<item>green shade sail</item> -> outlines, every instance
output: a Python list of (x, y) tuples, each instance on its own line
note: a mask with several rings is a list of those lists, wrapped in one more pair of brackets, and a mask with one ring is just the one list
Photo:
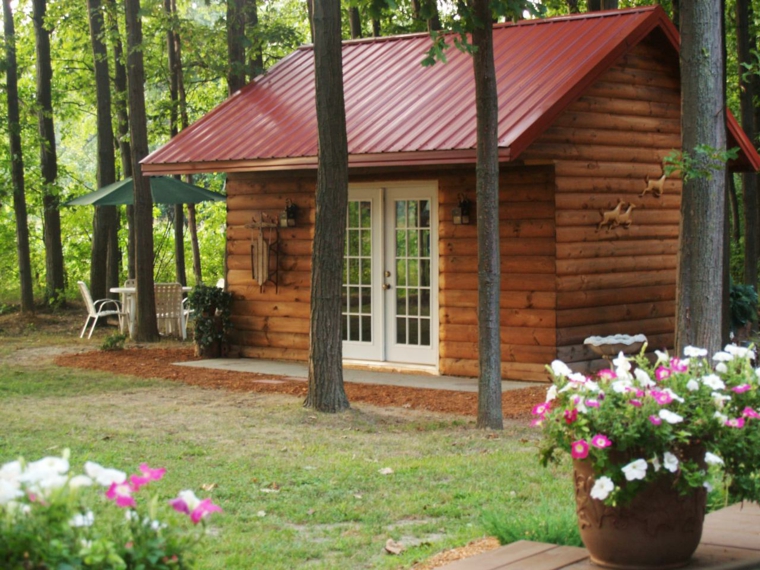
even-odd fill
[[(147, 177), (150, 183), (153, 203), (162, 204), (194, 204), (206, 201), (225, 201), (227, 196), (197, 186), (186, 183), (171, 177)], [(134, 200), (133, 182), (131, 177), (108, 185), (96, 191), (66, 202), (65, 206), (86, 205), (102, 206), (117, 205), (132, 205)]]

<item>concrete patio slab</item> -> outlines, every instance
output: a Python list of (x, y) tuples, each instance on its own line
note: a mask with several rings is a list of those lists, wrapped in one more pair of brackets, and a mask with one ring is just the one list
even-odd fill
[[(476, 378), (467, 378), (448, 376), (439, 376), (421, 373), (411, 373), (392, 371), (380, 371), (349, 368), (344, 368), (344, 381), (353, 383), (444, 390), (466, 392), (478, 392), (478, 382)], [(306, 381), (308, 375), (308, 366), (302, 363), (271, 361), (241, 358), (239, 359), (215, 359), (176, 363), (175, 365), (261, 374)], [(502, 391), (541, 386), (537, 383), (512, 381), (502, 381)]]

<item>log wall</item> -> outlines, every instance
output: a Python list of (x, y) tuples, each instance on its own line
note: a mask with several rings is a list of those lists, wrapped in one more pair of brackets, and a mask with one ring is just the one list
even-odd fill
[[(228, 286), (235, 299), (233, 306), (233, 348), (243, 356), (270, 359), (305, 360), (308, 356), (311, 249), (313, 236), (315, 179), (313, 173), (251, 173), (229, 175), (227, 184), (228, 202)], [(555, 310), (555, 245), (554, 180), (552, 167), (511, 167), (504, 168), (501, 180), (501, 260), (502, 266), (501, 333), (504, 377), (520, 379), (545, 379), (544, 365), (556, 355)], [(476, 376), (478, 372), (477, 322), (477, 228), (473, 211), (471, 226), (454, 226), (451, 213), (461, 192), (474, 202), (475, 194), (474, 168), (350, 176), (352, 182), (385, 182), (393, 180), (437, 180), (439, 189), (439, 369), (442, 374)], [(280, 231), (281, 247), (279, 293), (269, 284), (262, 293), (251, 277), (250, 245), (253, 231), (244, 227), (262, 211), (271, 216), (278, 216), (288, 198), (299, 207), (298, 227)]]
[[(662, 174), (662, 159), (674, 149), (680, 149), (680, 85), (677, 59), (653, 39), (636, 47), (608, 71), (577, 101), (569, 106), (557, 120), (522, 156), (526, 162), (552, 160), (556, 169), (556, 231), (557, 335), (558, 357), (583, 369), (598, 367), (602, 364), (582, 343), (587, 336), (619, 333), (648, 335), (650, 348), (672, 347), (674, 338), (676, 262), (679, 230), (681, 183), (675, 176), (666, 180), (662, 197), (640, 196), (646, 185), (645, 178), (658, 179)], [(596, 230), (604, 212), (614, 208), (619, 200), (634, 205), (631, 227)]]

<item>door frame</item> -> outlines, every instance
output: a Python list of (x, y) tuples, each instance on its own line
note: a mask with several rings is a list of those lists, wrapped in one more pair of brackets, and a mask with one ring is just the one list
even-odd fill
[[(393, 181), (349, 183), (349, 199), (373, 200), (373, 209), (377, 200), (377, 207), (373, 211), (373, 230), (376, 226), (379, 231), (373, 231), (372, 241), (373, 245), (372, 269), (373, 275), (373, 304), (378, 310), (373, 312), (373, 335), (372, 350), (364, 351), (355, 343), (343, 363), (367, 365), (380, 368), (406, 369), (438, 374), (440, 353), (439, 340), (440, 327), (439, 308), (439, 253), (438, 180), (399, 180)], [(387, 245), (394, 231), (393, 220), (389, 220), (387, 215), (388, 205), (386, 194), (389, 190), (394, 192), (409, 190), (408, 198), (413, 199), (417, 197), (430, 199), (431, 217), (430, 225), (431, 233), (430, 253), (431, 269), (430, 301), (431, 305), (430, 354), (425, 363), (413, 362), (396, 362), (387, 360), (388, 350), (389, 327), (388, 322), (393, 316), (387, 314), (386, 292), (381, 286), (385, 279), (383, 275), (388, 254)], [(351, 341), (343, 341), (344, 351), (349, 346)], [(395, 276), (392, 288), (395, 290)]]

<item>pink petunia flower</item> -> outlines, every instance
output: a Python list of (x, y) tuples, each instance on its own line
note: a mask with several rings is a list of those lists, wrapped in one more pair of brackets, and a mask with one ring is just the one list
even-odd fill
[(629, 402), (629, 404), (633, 405), (635, 407), (640, 407), (642, 406), (642, 402), (636, 399), (631, 399)]
[(672, 402), (673, 400), (672, 396), (668, 392), (664, 392), (656, 390), (652, 390), (650, 393), (657, 403), (661, 405), (666, 405)]
[(150, 483), (151, 479), (145, 476), (136, 475), (132, 475), (129, 477), (129, 481), (132, 487), (135, 492), (139, 490), (142, 487)]
[(147, 463), (142, 463), (139, 468), (142, 473), (146, 477), (151, 481), (156, 481), (161, 480), (166, 472), (166, 468), (150, 468)]
[(650, 415), (648, 419), (653, 425), (658, 426), (662, 424), (662, 419), (655, 415)]
[(731, 390), (738, 394), (739, 393), (743, 393), (748, 391), (752, 388), (750, 384), (743, 384), (738, 386), (731, 388)]
[(178, 497), (170, 500), (169, 503), (170, 505), (175, 511), (188, 514), (190, 513), (189, 507), (184, 499)]
[(745, 423), (745, 421), (744, 417), (738, 417), (740, 418), (728, 419), (725, 423), (725, 425), (729, 427), (738, 428), (743, 428)]
[(587, 457), (589, 452), (589, 444), (584, 440), (578, 440), (572, 444), (571, 449), (571, 456), (575, 459), (583, 459)]
[(566, 422), (568, 425), (573, 423), (577, 420), (578, 414), (578, 410), (574, 408), (571, 410), (565, 410), (564, 413), (564, 418)]
[(597, 377), (602, 380), (612, 380), (617, 378), (616, 374), (613, 370), (609, 369), (602, 369), (604, 370), (600, 370), (597, 374)]
[(208, 515), (214, 512), (222, 512), (221, 507), (212, 503), (211, 499), (203, 499), (190, 515), (191, 520), (193, 524), (197, 524), (200, 520), (204, 518)]
[(537, 415), (544, 416), (550, 409), (550, 402), (538, 404), (532, 408), (532, 415)]
[(587, 399), (585, 403), (587, 407), (592, 408), (599, 408), (600, 404), (599, 400), (595, 399)]
[(591, 445), (598, 448), (603, 449), (612, 445), (612, 443), (606, 435), (602, 434), (598, 434), (593, 437), (591, 441)]
[(746, 418), (759, 419), (760, 419), (760, 414), (754, 410), (750, 407), (745, 407), (745, 408), (742, 412), (742, 416)]
[(672, 370), (669, 368), (663, 366), (659, 366), (655, 371), (655, 377), (657, 381), (661, 381), (669, 378), (672, 374)]
[(670, 361), (670, 367), (673, 372), (680, 373), (688, 371), (688, 362), (685, 362), (678, 358), (672, 358)]
[(544, 419), (543, 421), (543, 417), (539, 418), (536, 418), (531, 421), (530, 424), (533, 427), (538, 427), (542, 426)]
[(117, 506), (122, 508), (131, 507), (136, 507), (136, 503), (132, 495), (134, 490), (132, 486), (128, 483), (124, 482), (125, 483), (112, 483), (105, 496), (110, 500), (113, 500)]

